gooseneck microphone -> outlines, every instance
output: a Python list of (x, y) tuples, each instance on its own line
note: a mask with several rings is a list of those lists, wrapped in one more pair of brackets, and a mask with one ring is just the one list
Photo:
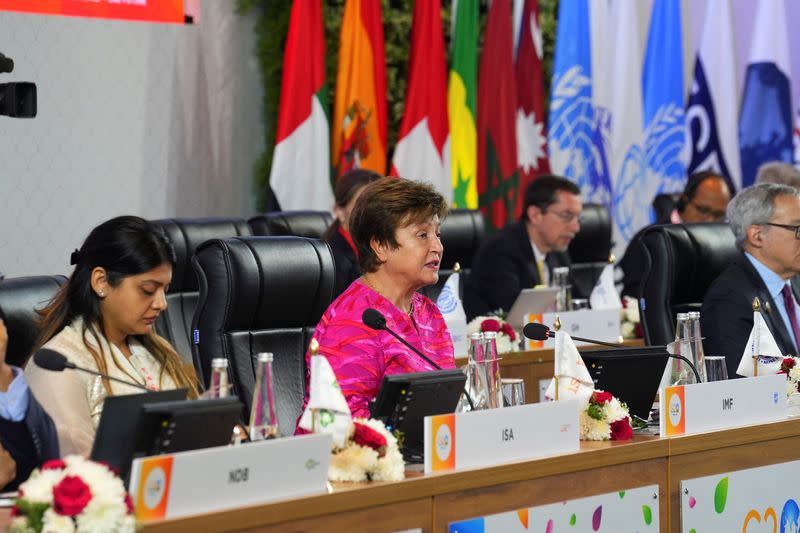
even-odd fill
[[(542, 341), (547, 339), (555, 337), (555, 333), (550, 330), (550, 328), (542, 324), (533, 322), (525, 325), (523, 329), (523, 335), (529, 339)], [(682, 360), (690, 367), (696, 377), (697, 383), (702, 383), (699, 374), (694, 364), (682, 355), (670, 353), (667, 345), (662, 345), (668, 357)], [(626, 345), (579, 337), (575, 336), (571, 336), (572, 339), (595, 344), (618, 348), (626, 348)], [(652, 357), (658, 356), (658, 354), (653, 354)], [(603, 357), (599, 353), (597, 355)]]
[[(362, 320), (365, 325), (375, 330), (383, 330), (389, 333), (412, 351), (438, 370), (442, 370), (441, 366), (437, 364), (387, 326), (385, 316), (379, 311), (373, 308), (366, 308), (362, 314)], [(464, 393), (472, 411), (474, 409), (473, 401), (465, 387)]]
[(153, 392), (145, 386), (134, 382), (121, 379), (90, 369), (78, 366), (67, 360), (65, 356), (55, 351), (47, 349), (41, 349), (35, 353), (33, 358), (36, 365), (44, 369), (52, 371), (60, 372), (66, 369), (76, 370), (98, 376), (102, 378), (117, 382), (149, 392)]

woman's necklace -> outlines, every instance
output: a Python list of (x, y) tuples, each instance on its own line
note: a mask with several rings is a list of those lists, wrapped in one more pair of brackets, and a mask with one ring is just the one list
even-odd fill
[[(370, 280), (367, 276), (363, 275), (362, 274), (362, 278), (368, 287), (372, 289), (375, 292), (386, 298), (386, 297)], [(409, 306), (408, 310), (406, 312), (409, 317), (413, 318), (413, 299)]]

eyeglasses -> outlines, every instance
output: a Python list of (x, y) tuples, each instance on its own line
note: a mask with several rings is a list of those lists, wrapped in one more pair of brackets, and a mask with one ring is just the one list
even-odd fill
[(576, 214), (568, 211), (563, 211), (559, 212), (553, 211), (545, 211), (545, 214), (549, 212), (559, 218), (562, 222), (566, 223), (570, 223), (578, 219), (579, 219), (580, 214)]
[(763, 225), (773, 226), (782, 228), (790, 230), (794, 232), (795, 239), (800, 239), (800, 225), (790, 225), (767, 222)]
[(715, 210), (707, 206), (702, 205), (697, 203), (693, 202), (689, 202), (701, 215), (712, 218), (715, 220), (723, 220), (726, 215), (726, 210)]

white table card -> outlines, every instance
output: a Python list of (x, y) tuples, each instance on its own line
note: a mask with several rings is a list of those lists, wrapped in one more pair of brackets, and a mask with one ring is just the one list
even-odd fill
[(577, 400), (559, 401), (477, 411), (460, 414), (450, 414), (425, 417), (424, 428), (425, 452), (424, 473), (486, 466), (530, 459), (547, 455), (577, 451), (579, 447), (579, 409)]
[(249, 443), (238, 446), (226, 446), (137, 459), (133, 462), (129, 491), (134, 501), (135, 514), (138, 520), (152, 521), (214, 511), (325, 492), (332, 439), (330, 434), (315, 434)]
[(752, 378), (746, 378), (669, 387), (662, 389), (660, 396), (660, 435), (671, 436), (696, 433), (781, 420), (786, 418), (786, 377), (782, 375), (769, 375)]
[[(559, 317), (562, 325), (561, 329), (570, 335), (610, 342), (619, 342), (621, 331), (619, 309), (594, 310), (583, 309), (585, 310), (534, 314), (526, 315), (526, 323), (535, 322), (541, 323), (548, 327), (552, 330), (556, 317)], [(555, 348), (554, 338), (544, 341), (538, 341), (525, 339), (525, 349), (548, 348)], [(575, 340), (575, 344), (579, 346), (589, 344), (584, 342)]]

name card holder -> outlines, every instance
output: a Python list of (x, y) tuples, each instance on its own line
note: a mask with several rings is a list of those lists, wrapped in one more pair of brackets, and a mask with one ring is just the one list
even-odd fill
[[(618, 342), (621, 333), (620, 318), (620, 309), (595, 310), (583, 309), (583, 310), (560, 312), (551, 312), (526, 315), (526, 323), (538, 322), (552, 328), (557, 316), (559, 317), (562, 325), (561, 330), (572, 336), (577, 336), (611, 342)], [(554, 348), (555, 342), (553, 338), (542, 341), (525, 339), (525, 350), (541, 348)], [(588, 345), (590, 343), (574, 340), (576, 346)]]
[(579, 409), (577, 399), (564, 401), (541, 403), (456, 414), (450, 414), (425, 417), (424, 428), (425, 461), (424, 472), (428, 473), (488, 466), (531, 459), (543, 456), (573, 452), (579, 450)]
[(138, 520), (146, 522), (210, 512), (325, 492), (327, 488), (327, 478), (332, 438), (330, 434), (315, 434), (249, 443), (238, 446), (225, 446), (136, 459), (133, 463), (129, 491), (134, 501), (135, 514)]
[(786, 377), (782, 375), (769, 375), (757, 377), (668, 387), (662, 389), (660, 396), (660, 436), (684, 435), (782, 420), (787, 417), (786, 387)]

